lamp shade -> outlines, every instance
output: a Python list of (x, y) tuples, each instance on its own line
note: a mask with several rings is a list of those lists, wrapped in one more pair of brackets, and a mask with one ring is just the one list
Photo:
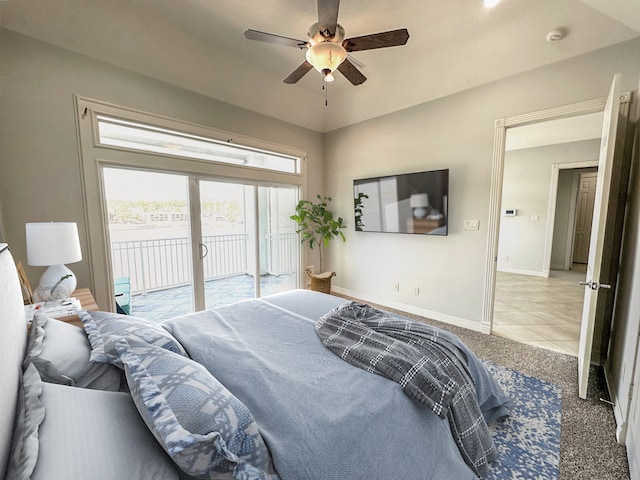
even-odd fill
[(44, 222), (40, 223), (26, 223), (27, 265), (36, 266), (48, 266), (72, 263), (82, 260), (82, 256), (79, 239), (77, 225), (75, 222)]
[(425, 207), (429, 206), (429, 203), (428, 194), (424, 193), (422, 194), (415, 194), (411, 195), (410, 200), (410, 205), (412, 208)]
[(306, 52), (306, 59), (314, 68), (325, 75), (326, 77), (332, 74), (345, 59), (347, 55), (346, 51), (340, 44), (329, 42), (323, 42), (312, 45)]

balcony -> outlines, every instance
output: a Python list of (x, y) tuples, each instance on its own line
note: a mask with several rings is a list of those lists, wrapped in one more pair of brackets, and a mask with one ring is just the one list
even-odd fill
[[(159, 321), (192, 311), (192, 285), (191, 244), (187, 237), (111, 242), (113, 278), (128, 277), (131, 297), (131, 314)], [(205, 283), (205, 305), (210, 308), (244, 299), (254, 298), (254, 277), (248, 270), (248, 235), (244, 234), (203, 236), (203, 250), (206, 254), (203, 263)], [(261, 247), (260, 290), (262, 296), (298, 287), (297, 274), (298, 236), (294, 233), (265, 235)]]

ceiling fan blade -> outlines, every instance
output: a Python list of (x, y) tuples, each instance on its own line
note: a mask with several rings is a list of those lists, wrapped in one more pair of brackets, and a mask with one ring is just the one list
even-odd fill
[[(339, 8), (340, 0), (317, 0), (318, 12), (318, 28), (325, 38), (332, 37), (336, 32), (336, 28)], [(328, 31), (328, 34), (324, 33)]]
[(350, 61), (347, 57), (339, 66), (338, 69), (353, 85), (359, 85), (365, 82), (367, 79)]
[(294, 47), (302, 49), (306, 47), (307, 43), (306, 41), (277, 35), (258, 31), (249, 29), (244, 32), (245, 37), (251, 40), (260, 41), (268, 43)]
[(409, 34), (407, 28), (402, 29), (350, 38), (343, 41), (342, 45), (347, 52), (361, 51), (402, 45), (406, 44), (409, 38)]
[(306, 61), (303, 63), (286, 78), (283, 81), (284, 83), (289, 84), (294, 84), (302, 78), (307, 72), (313, 68), (309, 62)]

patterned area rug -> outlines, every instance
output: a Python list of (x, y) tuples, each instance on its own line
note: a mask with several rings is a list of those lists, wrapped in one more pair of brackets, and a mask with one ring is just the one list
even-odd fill
[(498, 458), (491, 465), (485, 480), (514, 480), (518, 479), (529, 480), (535, 479), (548, 480), (559, 478), (561, 414), (562, 408), (561, 388), (553, 384), (489, 362), (483, 362), (505, 391), (514, 400), (515, 406), (510, 417), (495, 426), (494, 440), (498, 453)]

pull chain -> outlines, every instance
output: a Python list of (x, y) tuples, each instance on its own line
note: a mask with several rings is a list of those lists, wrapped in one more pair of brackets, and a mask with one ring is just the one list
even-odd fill
[(324, 90), (325, 94), (325, 107), (329, 106), (328, 105), (328, 86), (326, 82), (324, 80), (323, 82), (322, 89)]

